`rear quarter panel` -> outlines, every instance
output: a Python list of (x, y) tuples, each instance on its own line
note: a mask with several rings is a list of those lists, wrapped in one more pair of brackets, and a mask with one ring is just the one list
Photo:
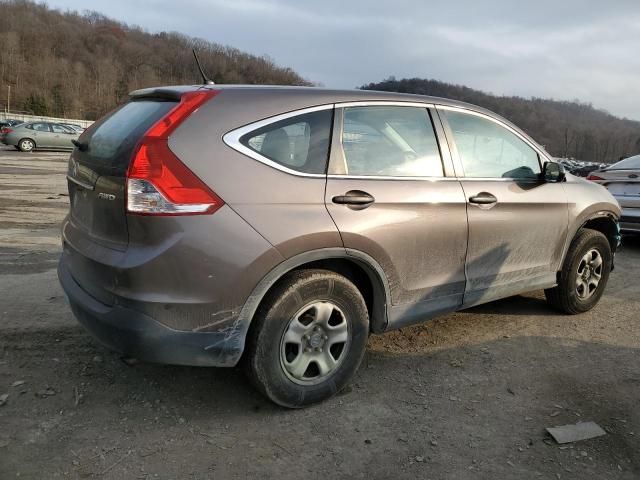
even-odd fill
[(218, 331), (233, 324), (246, 300), (263, 275), (281, 262), (282, 258), (272, 246), (226, 205), (213, 215), (179, 216), (160, 217), (128, 215), (129, 243), (127, 251), (116, 251), (89, 241), (74, 228), (69, 217), (64, 221), (62, 229), (68, 264), (74, 265), (73, 276), (94, 297), (109, 305), (115, 303), (148, 315), (163, 324), (177, 330), (204, 331)]
[(170, 138), (170, 147), (182, 161), (204, 181), (236, 212), (279, 251), (285, 259), (300, 253), (319, 248), (342, 247), (341, 239), (337, 229), (326, 209), (324, 202), (326, 178), (303, 177), (289, 174), (259, 162), (232, 149), (223, 142), (222, 137), (231, 130), (285, 112), (314, 106), (305, 92), (282, 94), (249, 89), (225, 89), (191, 116)]

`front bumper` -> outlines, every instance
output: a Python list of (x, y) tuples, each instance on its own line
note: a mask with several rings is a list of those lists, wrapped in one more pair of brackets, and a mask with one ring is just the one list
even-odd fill
[(181, 365), (229, 367), (237, 364), (243, 352), (244, 344), (239, 321), (219, 332), (199, 332), (174, 330), (139, 312), (118, 305), (108, 306), (100, 302), (84, 291), (71, 275), (62, 259), (58, 267), (59, 280), (68, 298), (72, 311), (79, 322), (96, 338), (107, 347), (122, 354), (150, 362)]

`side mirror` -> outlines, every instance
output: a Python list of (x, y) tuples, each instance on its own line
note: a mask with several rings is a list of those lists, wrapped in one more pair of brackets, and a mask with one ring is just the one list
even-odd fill
[(546, 162), (543, 167), (541, 176), (544, 181), (550, 183), (556, 183), (565, 181), (566, 176), (564, 168), (561, 164), (554, 162)]

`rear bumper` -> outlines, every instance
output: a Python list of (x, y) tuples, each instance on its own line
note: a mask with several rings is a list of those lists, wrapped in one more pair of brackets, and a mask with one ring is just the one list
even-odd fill
[(620, 219), (620, 230), (623, 232), (635, 232), (640, 233), (640, 209), (636, 208), (626, 208), (622, 207), (622, 215)]
[(239, 321), (219, 332), (199, 332), (174, 330), (139, 312), (116, 305), (108, 306), (98, 301), (83, 290), (73, 278), (62, 260), (58, 267), (58, 276), (76, 318), (85, 328), (105, 346), (122, 354), (150, 362), (181, 365), (226, 367), (236, 365), (241, 357), (244, 346), (244, 337)]

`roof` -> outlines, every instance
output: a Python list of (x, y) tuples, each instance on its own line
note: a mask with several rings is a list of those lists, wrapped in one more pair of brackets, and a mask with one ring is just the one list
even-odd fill
[(304, 95), (313, 100), (329, 103), (338, 101), (342, 102), (351, 100), (356, 101), (365, 100), (374, 101), (379, 100), (430, 103), (441, 105), (457, 106), (463, 108), (467, 108), (495, 116), (496, 114), (481, 107), (464, 102), (440, 97), (403, 93), (370, 90), (350, 89), (332, 89), (316, 87), (300, 86), (262, 85), (228, 84), (215, 84), (213, 85), (192, 85), (156, 87), (133, 91), (129, 95), (133, 97), (149, 96), (159, 92), (181, 92), (201, 88), (217, 90), (246, 90), (266, 92), (272, 91), (281, 94), (288, 92), (297, 95)]
[(509, 125), (544, 150), (540, 145), (518, 127), (496, 113), (476, 105), (456, 100), (431, 96), (371, 90), (349, 89), (330, 89), (317, 87), (299, 86), (253, 85), (228, 85), (224, 84), (204, 85), (169, 86), (137, 90), (130, 93), (132, 97), (141, 97), (164, 96), (178, 100), (182, 92), (200, 89), (207, 89), (225, 91), (235, 94), (246, 92), (248, 101), (267, 103), (273, 108), (278, 104), (281, 108), (281, 112), (319, 105), (334, 103), (365, 101), (380, 101), (415, 102), (456, 107), (462, 108), (485, 114)]

